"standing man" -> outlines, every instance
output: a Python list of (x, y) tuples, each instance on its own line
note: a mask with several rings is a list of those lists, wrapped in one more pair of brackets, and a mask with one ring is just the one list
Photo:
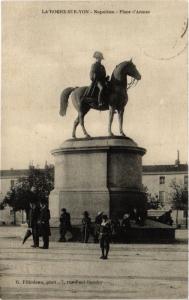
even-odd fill
[(62, 211), (60, 218), (60, 237), (59, 242), (66, 242), (66, 240), (65, 236), (68, 230), (72, 234), (71, 220), (70, 215), (64, 207), (61, 211)]
[(112, 243), (117, 242), (115, 241), (119, 241), (120, 237), (120, 222), (118, 217), (114, 217), (114, 219), (110, 221), (111, 227), (111, 239)]
[(122, 241), (125, 242), (127, 241), (128, 243), (129, 239), (130, 233), (129, 231), (131, 227), (130, 218), (130, 216), (127, 212), (125, 215), (124, 213), (123, 219), (121, 225)]
[(130, 216), (127, 212), (126, 214), (124, 214), (121, 226), (122, 226), (123, 231), (124, 231), (131, 228), (130, 221)]
[(30, 207), (28, 217), (28, 227), (31, 228), (33, 240), (33, 244), (34, 245), (30, 246), (36, 248), (39, 247), (39, 228), (38, 224), (39, 216), (39, 206), (38, 199), (35, 187), (31, 187), (31, 189), (29, 193), (29, 197)]
[(102, 222), (100, 228), (100, 233), (99, 238), (100, 242), (100, 246), (102, 253), (101, 259), (107, 259), (110, 247), (111, 231), (111, 226), (110, 219), (109, 221), (107, 215), (103, 215), (102, 218)]
[(83, 243), (87, 243), (88, 241), (91, 230), (91, 218), (89, 217), (89, 213), (86, 211), (85, 210), (83, 214), (82, 225), (82, 239)]
[(100, 211), (100, 213), (99, 211), (95, 219), (94, 230), (94, 242), (96, 243), (100, 242), (99, 241), (100, 228), (102, 221), (103, 212)]
[(102, 59), (104, 59), (102, 52), (96, 51), (93, 56), (96, 60), (96, 61), (91, 67), (90, 74), (90, 78), (92, 82), (92, 85), (93, 89), (97, 86), (99, 90), (98, 99), (98, 105), (100, 108), (103, 104), (102, 97), (102, 95), (106, 80), (106, 72), (105, 68), (101, 63)]
[(39, 227), (40, 233), (43, 239), (43, 247), (39, 247), (43, 249), (48, 249), (49, 247), (49, 236), (51, 235), (50, 230), (49, 219), (50, 221), (50, 210), (48, 208), (46, 203), (45, 202), (41, 202), (40, 207), (39, 225)]

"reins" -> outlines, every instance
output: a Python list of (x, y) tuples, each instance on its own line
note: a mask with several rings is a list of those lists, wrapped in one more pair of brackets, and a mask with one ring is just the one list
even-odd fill
[(134, 78), (132, 78), (130, 82), (129, 82), (127, 86), (127, 90), (133, 86), (134, 88), (137, 84), (138, 82), (139, 81)]

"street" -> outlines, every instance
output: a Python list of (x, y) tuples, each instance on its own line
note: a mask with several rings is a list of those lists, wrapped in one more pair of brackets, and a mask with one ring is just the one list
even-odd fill
[(1, 275), (1, 299), (102, 299), (153, 299), (157, 298), (166, 299), (180, 299), (187, 298), (187, 258), (188, 254), (186, 240), (187, 234), (187, 230), (182, 230), (177, 233), (179, 243), (171, 244), (111, 244), (110, 254), (108, 260), (99, 260), (100, 254), (99, 244), (63, 243), (51, 242), (48, 250), (31, 248), (32, 240), (30, 237), (23, 246), (21, 237), (25, 232), (25, 228), (17, 227), (0, 227), (1, 259), (0, 269)]

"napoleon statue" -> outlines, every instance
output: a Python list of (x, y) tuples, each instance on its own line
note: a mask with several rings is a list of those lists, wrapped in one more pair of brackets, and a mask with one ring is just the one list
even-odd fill
[(105, 68), (102, 64), (101, 62), (104, 58), (102, 53), (98, 51), (96, 51), (93, 56), (96, 60), (97, 61), (93, 64), (92, 64), (90, 72), (90, 78), (92, 82), (91, 86), (90, 87), (87, 92), (87, 96), (91, 97), (95, 94), (94, 93), (96, 86), (98, 89), (98, 105), (100, 108), (103, 104), (103, 90), (105, 86), (106, 80), (108, 80), (108, 76), (106, 79), (106, 72)]
[[(105, 68), (101, 62), (104, 58), (103, 54), (99, 51), (95, 51), (92, 58), (95, 58), (96, 62), (92, 64), (90, 72), (91, 86), (75, 87), (69, 87), (63, 90), (61, 95), (60, 110), (60, 115), (65, 117), (67, 109), (69, 96), (71, 96), (72, 100), (74, 106), (78, 112), (78, 116), (74, 122), (72, 136), (74, 138), (76, 138), (76, 127), (80, 124), (83, 130), (84, 135), (89, 138), (90, 136), (86, 130), (84, 124), (84, 116), (88, 113), (90, 109), (94, 109), (102, 111), (109, 110), (109, 123), (108, 130), (109, 136), (113, 136), (111, 128), (112, 123), (115, 111), (118, 113), (120, 135), (126, 136), (123, 130), (123, 120), (124, 110), (126, 105), (128, 101), (128, 96), (127, 91), (130, 87), (135, 85), (141, 78), (141, 76), (135, 65), (132, 61), (132, 59), (124, 61), (115, 66), (109, 81), (109, 76), (106, 76), (106, 72)], [(127, 76), (131, 76), (131, 81), (129, 84), (127, 81)]]

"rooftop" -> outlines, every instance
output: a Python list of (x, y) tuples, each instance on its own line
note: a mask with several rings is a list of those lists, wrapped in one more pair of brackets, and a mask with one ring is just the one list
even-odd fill
[(160, 172), (158, 173), (169, 172), (187, 172), (188, 170), (188, 165), (186, 164), (177, 164), (179, 165), (173, 164), (175, 165), (149, 165), (143, 166), (143, 173), (151, 173), (156, 172), (156, 173)]
[[(29, 171), (31, 170), (28, 169), (10, 169), (6, 170), (0, 170), (0, 177), (27, 177), (29, 175)], [(49, 166), (51, 171), (54, 172), (54, 167), (55, 166), (51, 165)], [(39, 168), (41, 169), (35, 168), (33, 169), (38, 170), (44, 171), (46, 169), (44, 168)]]
[(0, 170), (0, 177), (15, 176), (21, 177), (28, 176), (29, 170), (30, 169), (11, 169), (7, 170)]
[[(144, 165), (143, 168), (143, 173), (159, 173), (176, 172), (187, 172), (188, 170), (188, 165), (186, 164), (177, 164), (179, 165), (173, 164), (175, 165)], [(8, 170), (0, 170), (0, 177), (7, 177), (11, 176), (22, 177), (28, 176), (29, 170), (30, 169), (10, 169)]]

